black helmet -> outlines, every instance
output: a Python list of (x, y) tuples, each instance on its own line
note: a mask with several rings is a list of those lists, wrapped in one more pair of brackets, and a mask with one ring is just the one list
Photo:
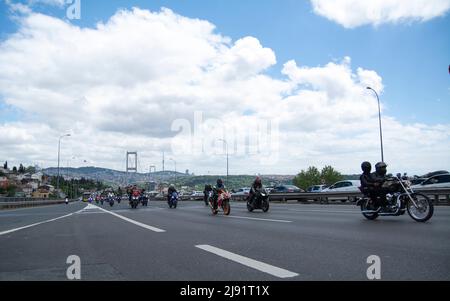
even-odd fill
[(378, 162), (375, 166), (376, 172), (381, 175), (385, 175), (387, 171), (386, 170), (387, 165), (383, 162)]
[(217, 179), (217, 184), (218, 186), (222, 186), (223, 184), (223, 183), (222, 179)]
[(257, 176), (254, 182), (256, 184), (261, 185), (262, 182), (260, 177), (258, 176)]
[(371, 163), (367, 161), (366, 161), (361, 164), (361, 168), (363, 172), (368, 173), (371, 171)]

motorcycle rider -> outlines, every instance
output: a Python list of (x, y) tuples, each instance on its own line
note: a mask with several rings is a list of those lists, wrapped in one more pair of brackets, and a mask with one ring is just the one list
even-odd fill
[(167, 201), (169, 202), (171, 197), (174, 192), (178, 192), (177, 191), (175, 187), (173, 184), (170, 184), (168, 190)]
[(211, 185), (209, 184), (205, 184), (205, 187), (203, 192), (204, 196), (204, 201), (206, 206), (208, 206), (208, 196), (211, 191), (213, 191), (213, 189)]
[(218, 178), (216, 182), (216, 186), (214, 187), (213, 188), (213, 194), (212, 198), (213, 198), (214, 209), (218, 209), (217, 208), (218, 203), (217, 203), (219, 195), (225, 190), (225, 187), (223, 183), (222, 179)]
[(378, 162), (375, 166), (375, 172), (371, 173), (371, 177), (373, 181), (373, 196), (377, 199), (379, 198), (380, 202), (378, 205), (382, 206), (386, 205), (387, 200), (386, 199), (386, 195), (388, 192), (388, 190), (383, 188), (382, 186), (386, 178), (387, 168), (387, 167), (386, 163), (382, 162)]
[(257, 192), (261, 191), (263, 188), (262, 182), (260, 177), (258, 176), (257, 176), (254, 181), (252, 185), (248, 196), (248, 199), (252, 205), (256, 196)]

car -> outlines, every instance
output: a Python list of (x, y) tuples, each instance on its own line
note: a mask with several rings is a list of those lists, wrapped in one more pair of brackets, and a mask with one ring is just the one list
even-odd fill
[[(359, 190), (360, 185), (361, 185), (359, 180), (342, 180), (344, 181), (339, 181), (335, 183), (329, 187), (322, 190), (321, 192), (360, 192), (360, 188)], [(340, 200), (344, 202), (348, 200), (347, 196), (346, 198), (338, 197), (330, 197), (327, 199), (332, 200)]]
[(327, 188), (329, 186), (325, 185), (315, 185), (308, 187), (309, 188), (305, 191), (308, 192), (320, 192)]
[(248, 196), (250, 191), (250, 188), (246, 187), (245, 188), (241, 188), (236, 191), (237, 192), (232, 193), (233, 196)]
[(447, 174), (441, 174), (435, 175), (425, 180), (419, 184), (413, 185), (410, 187), (415, 188), (450, 188), (450, 173), (445, 173)]
[(203, 192), (201, 191), (193, 191), (191, 195), (191, 197), (201, 197), (203, 196)]
[(304, 192), (304, 190), (294, 185), (278, 185), (277, 187), (276, 185), (272, 191), (274, 193), (295, 193)]

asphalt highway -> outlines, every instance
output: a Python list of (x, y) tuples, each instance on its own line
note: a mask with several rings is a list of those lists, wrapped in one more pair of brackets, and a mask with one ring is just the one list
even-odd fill
[(355, 205), (319, 205), (295, 203), (272, 203), (269, 212), (264, 213), (260, 210), (249, 213), (243, 202), (231, 202), (231, 216), (224, 216), (221, 212), (216, 216), (200, 201), (181, 201), (177, 209), (170, 209), (163, 201), (150, 201), (148, 207), (130, 208), (126, 201), (111, 207), (105, 202), (103, 206), (79, 202), (49, 206), (0, 211), (0, 280), (67, 280), (66, 271), (72, 265), (66, 261), (71, 254), (80, 257), (80, 280), (106, 280), (231, 281), (248, 281), (367, 280), (367, 270), (372, 265), (366, 261), (369, 256), (376, 255), (380, 260), (381, 280), (450, 280), (450, 207), (440, 206), (435, 208), (434, 216), (426, 223), (415, 222), (406, 214), (400, 217), (380, 217), (374, 221), (365, 220)]

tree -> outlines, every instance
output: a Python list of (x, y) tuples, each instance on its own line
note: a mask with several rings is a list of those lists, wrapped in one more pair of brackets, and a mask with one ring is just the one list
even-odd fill
[(16, 173), (17, 173), (17, 167), (15, 165), (13, 168), (13, 172)]
[(294, 185), (295, 185), (305, 190), (310, 186), (319, 184), (321, 181), (321, 174), (317, 168), (313, 166), (310, 166), (307, 170), (307, 171), (302, 170), (293, 180)]
[(23, 165), (21, 164), (20, 164), (18, 172), (21, 173), (25, 173), (25, 169)]
[(6, 171), (8, 168), (8, 164), (6, 160), (3, 167)]
[(337, 171), (331, 166), (326, 166), (322, 169), (321, 174), (321, 178), (325, 184), (330, 185), (334, 184), (336, 182), (340, 181), (344, 179), (343, 175)]
[(36, 173), (36, 167), (32, 166), (28, 166), (25, 170), (25, 172), (33, 174)]

